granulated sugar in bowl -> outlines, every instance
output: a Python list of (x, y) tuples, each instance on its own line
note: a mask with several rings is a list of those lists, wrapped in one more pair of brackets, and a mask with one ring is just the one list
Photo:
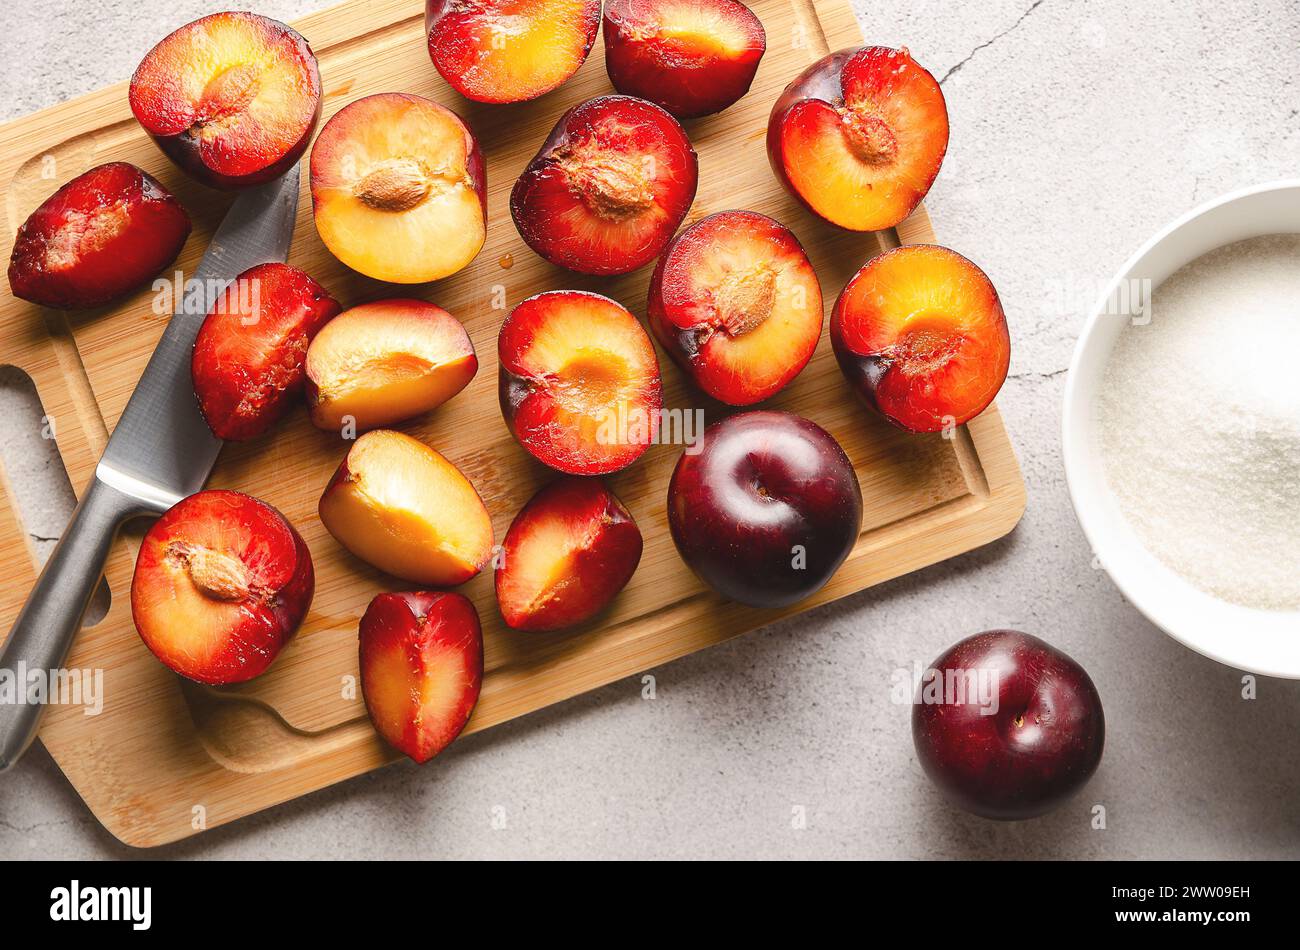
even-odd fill
[(1176, 641), (1237, 670), (1300, 680), (1300, 367), (1295, 360), (1300, 328), (1300, 178), (1249, 185), (1206, 202), (1167, 224), (1135, 250), (1100, 293), (1076, 344), (1066, 381), (1062, 411), (1062, 459), (1071, 501), (1090, 549), (1090, 564), (1114, 585), (1103, 584)]
[(1208, 252), (1170, 275), (1152, 293), (1143, 319), (1125, 327), (1112, 350), (1096, 395), (1096, 432), (1106, 478), (1123, 515), (1147, 550), (1196, 587), (1228, 603), (1266, 610), (1300, 610), (1300, 364), (1300, 234), (1281, 234), (1245, 239)]

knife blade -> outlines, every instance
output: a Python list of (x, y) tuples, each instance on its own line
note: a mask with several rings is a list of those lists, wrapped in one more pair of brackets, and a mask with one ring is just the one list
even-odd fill
[(212, 434), (199, 410), (190, 375), (190, 356), (200, 325), (219, 294), (239, 274), (256, 264), (287, 259), (299, 193), (299, 167), (295, 165), (286, 175), (239, 196), (228, 211), (191, 279), (110, 439), (96, 471), (96, 477), (159, 513), (200, 488), (207, 478), (223, 443)]
[[(27, 682), (17, 682), (18, 670), (47, 673), (62, 666), (99, 580), (118, 528), (131, 517), (160, 513), (204, 485), (223, 443), (212, 434), (199, 410), (190, 375), (191, 352), (203, 320), (221, 292), (241, 273), (256, 264), (285, 260), (291, 242), (300, 186), (300, 168), (296, 165), (282, 177), (240, 194), (233, 202), (192, 276), (178, 297), (175, 310), (116, 426), (68, 525), (37, 580), (0, 653), (0, 671), (9, 671), (19, 690), (27, 690)], [(37, 733), (43, 700), (0, 704), (0, 773), (8, 769), (19, 759)]]

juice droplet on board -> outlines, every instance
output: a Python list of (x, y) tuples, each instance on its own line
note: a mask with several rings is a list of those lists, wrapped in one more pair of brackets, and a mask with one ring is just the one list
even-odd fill
[(500, 256), (498, 263), (500, 267), (504, 269), (509, 269), (514, 265), (513, 257), (510, 253), (506, 253)]

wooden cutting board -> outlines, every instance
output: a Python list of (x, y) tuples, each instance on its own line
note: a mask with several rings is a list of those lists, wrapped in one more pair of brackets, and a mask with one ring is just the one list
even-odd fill
[[(214, 689), (183, 682), (153, 659), (135, 633), (129, 610), (130, 577), (142, 526), (123, 536), (106, 569), (113, 602), (106, 618), (80, 635), (67, 666), (104, 671), (104, 711), (88, 717), (80, 707), (52, 706), (40, 737), (97, 818), (119, 839), (141, 847), (179, 839), (388, 763), (397, 757), (373, 733), (357, 690), (356, 623), (372, 595), (401, 585), (344, 553), (316, 519), (316, 500), (345, 450), (336, 435), (319, 432), (298, 412), (267, 439), (224, 448), (209, 485), (246, 491), (277, 505), (302, 532), (316, 560), (316, 601), (298, 637), (263, 677), (236, 688)], [(681, 448), (660, 445), (610, 482), (641, 526), (647, 544), (639, 570), (613, 607), (591, 624), (568, 633), (519, 635), (503, 627), (486, 574), (464, 586), (484, 621), (487, 676), (469, 731), (480, 730), (992, 541), (1010, 531), (1023, 512), (1026, 496), (1016, 460), (996, 407), (946, 437), (909, 435), (893, 429), (860, 406), (840, 376), (825, 333), (812, 363), (770, 405), (808, 415), (838, 438), (857, 468), (864, 495), (864, 530), (850, 558), (821, 593), (790, 610), (756, 610), (728, 603), (706, 590), (680, 561), (667, 530), (664, 492)], [(643, 316), (650, 267), (612, 280), (580, 277), (547, 265), (522, 244), (508, 214), (508, 190), (564, 109), (609, 91), (601, 41), (573, 80), (538, 101), (511, 106), (479, 106), (455, 95), (429, 63), (418, 0), (354, 0), (295, 23), (319, 56), (324, 87), (324, 119), (361, 95), (402, 90), (433, 98), (460, 112), (475, 130), (487, 156), (490, 219), (486, 246), (470, 268), (445, 281), (412, 289), (465, 321), (482, 363), (471, 386), (447, 405), (403, 427), (457, 462), (484, 496), (499, 540), (519, 507), (552, 476), (514, 444), (501, 419), (496, 394), (496, 333), (509, 306), (545, 289), (576, 288), (604, 292)], [(689, 220), (732, 207), (769, 213), (796, 231), (818, 271), (828, 311), (848, 278), (870, 257), (897, 244), (935, 240), (923, 208), (892, 232), (844, 233), (816, 221), (781, 190), (768, 167), (763, 141), (769, 108), (787, 82), (826, 52), (862, 43), (846, 0), (760, 0), (752, 4), (767, 29), (768, 50), (749, 95), (720, 115), (686, 124), (701, 161), (699, 192)], [(164, 326), (149, 288), (111, 309), (66, 315), (14, 300), (5, 284), (0, 301), (0, 363), (15, 364), (33, 377), (74, 487), (83, 487)], [(196, 226), (175, 267), (191, 273), (231, 198), (190, 182), (163, 157), (134, 122), (123, 83), (0, 127), (0, 183), (4, 183), (6, 260), (18, 224), (59, 185), (95, 164), (132, 161), (160, 179), (189, 209)], [(316, 236), (304, 187), (290, 262), (314, 275), (346, 306), (394, 295), (394, 289), (350, 272), (331, 257)], [(34, 555), (0, 472), (0, 631), (7, 631), (35, 577)], [(696, 407), (704, 401), (662, 355), (667, 406)], [(708, 404), (711, 422), (725, 407)], [(979, 248), (958, 249), (978, 260)]]

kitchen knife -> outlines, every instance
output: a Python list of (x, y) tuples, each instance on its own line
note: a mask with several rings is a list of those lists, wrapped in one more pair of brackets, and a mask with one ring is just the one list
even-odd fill
[[(128, 518), (159, 513), (203, 487), (223, 443), (212, 434), (199, 410), (190, 375), (191, 352), (204, 317), (221, 291), (242, 272), (259, 263), (285, 260), (291, 242), (301, 173), (297, 164), (283, 176), (236, 197), (182, 294), (176, 287), (178, 304), (118, 423), (68, 525), (35, 584), (0, 653), (0, 668), (15, 677), (21, 663), (29, 672), (55, 670), (62, 666), (100, 577), (117, 530)], [(16, 702), (0, 705), (0, 772), (15, 764), (35, 736), (43, 704)], [(27, 682), (16, 682), (17, 691), (26, 691)]]

